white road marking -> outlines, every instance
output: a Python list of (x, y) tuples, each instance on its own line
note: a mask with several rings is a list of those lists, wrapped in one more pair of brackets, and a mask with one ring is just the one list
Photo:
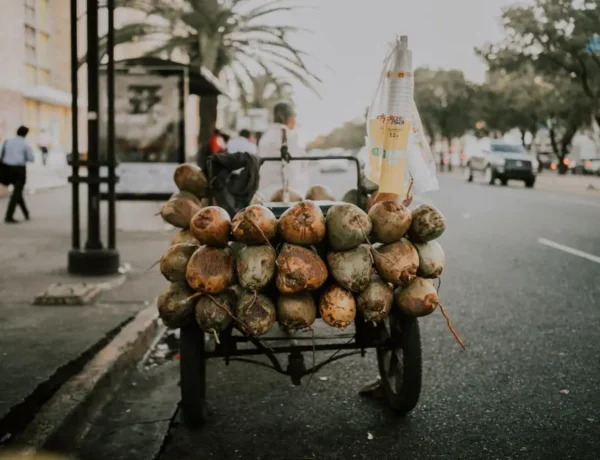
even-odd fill
[(600, 257), (581, 251), (577, 249), (566, 246), (544, 238), (538, 238), (539, 243), (565, 252), (570, 254), (575, 255), (600, 264)]

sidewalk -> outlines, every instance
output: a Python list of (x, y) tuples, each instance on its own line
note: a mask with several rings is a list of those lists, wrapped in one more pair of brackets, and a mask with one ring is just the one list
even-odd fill
[[(28, 202), (32, 217), (32, 221), (13, 226), (0, 225), (0, 239), (2, 243), (0, 262), (4, 268), (0, 282), (0, 367), (4, 370), (0, 374), (0, 444), (10, 439), (12, 432), (27, 423), (29, 417), (63, 383), (115, 335), (138, 312), (152, 303), (166, 284), (157, 268), (146, 271), (162, 255), (174, 230), (165, 231), (165, 226), (155, 214), (158, 203), (119, 203), (118, 216), (122, 218), (117, 238), (122, 263), (129, 263), (130, 271), (125, 275), (94, 279), (73, 277), (66, 272), (67, 256), (70, 246), (70, 218), (71, 206), (69, 189), (64, 187), (29, 197)], [(82, 306), (59, 307), (51, 306), (33, 306), (31, 302), (37, 294), (45, 290), (50, 284), (60, 282), (66, 284), (80, 282), (103, 283), (105, 288), (93, 304)], [(84, 228), (82, 232), (82, 243), (86, 240)], [(82, 224), (86, 214), (82, 211)], [(86, 209), (85, 201), (81, 208)]]
[[(71, 170), (68, 166), (57, 164), (49, 164), (46, 166), (37, 163), (27, 164), (27, 173), (26, 194), (30, 195), (40, 191), (64, 186), (68, 185), (68, 180)], [(0, 199), (9, 196), (10, 192), (7, 187), (0, 185)]]

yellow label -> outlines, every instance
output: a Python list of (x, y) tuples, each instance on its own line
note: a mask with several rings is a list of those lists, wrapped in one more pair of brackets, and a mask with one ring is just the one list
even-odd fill
[(384, 143), (385, 133), (385, 123), (383, 119), (370, 119), (369, 122), (369, 138), (371, 141), (371, 145), (374, 146), (383, 147)]
[(386, 150), (395, 151), (403, 151), (407, 149), (411, 126), (410, 122), (405, 121), (403, 124), (397, 124), (393, 122), (388, 122), (386, 125), (384, 147)]
[(402, 196), (406, 195), (405, 184), (405, 174), (406, 160), (402, 159), (397, 163), (393, 164), (385, 160), (384, 158), (381, 169), (381, 180), (379, 184), (379, 192), (386, 193), (393, 193)]
[(378, 184), (380, 180), (381, 162), (382, 155), (379, 153), (383, 150), (377, 147), (370, 148), (369, 157), (369, 179)]

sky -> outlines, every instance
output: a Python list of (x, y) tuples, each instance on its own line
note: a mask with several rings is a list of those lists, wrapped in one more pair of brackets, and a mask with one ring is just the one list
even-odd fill
[(490, 41), (495, 42), (503, 37), (500, 16), (503, 8), (516, 4), (514, 0), (305, 0), (296, 2), (302, 5), (314, 5), (309, 9), (296, 11), (290, 15), (281, 14), (280, 19), (283, 23), (310, 28), (312, 32), (293, 36), (293, 43), (311, 55), (310, 67), (323, 81), (318, 86), (320, 98), (299, 83), (294, 82), (294, 98), (297, 105), (299, 134), (304, 141), (309, 141), (319, 134), (325, 134), (344, 122), (361, 116), (371, 101), (381, 70), (387, 43), (393, 40), (396, 35), (407, 35), (413, 55), (413, 67), (454, 68), (462, 70), (468, 79), (479, 82), (484, 79), (485, 63), (474, 54), (473, 48)]

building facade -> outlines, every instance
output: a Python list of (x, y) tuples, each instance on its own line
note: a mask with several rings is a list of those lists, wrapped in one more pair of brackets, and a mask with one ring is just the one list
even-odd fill
[(3, 38), (0, 42), (0, 60), (2, 67), (0, 74), (0, 139), (12, 136), (19, 125), (24, 124), (30, 127), (30, 142), (37, 144), (43, 132), (53, 148), (65, 148), (70, 140), (70, 61), (69, 2), (64, 0), (0, 0), (2, 11), (0, 18), (0, 28), (3, 32)]

